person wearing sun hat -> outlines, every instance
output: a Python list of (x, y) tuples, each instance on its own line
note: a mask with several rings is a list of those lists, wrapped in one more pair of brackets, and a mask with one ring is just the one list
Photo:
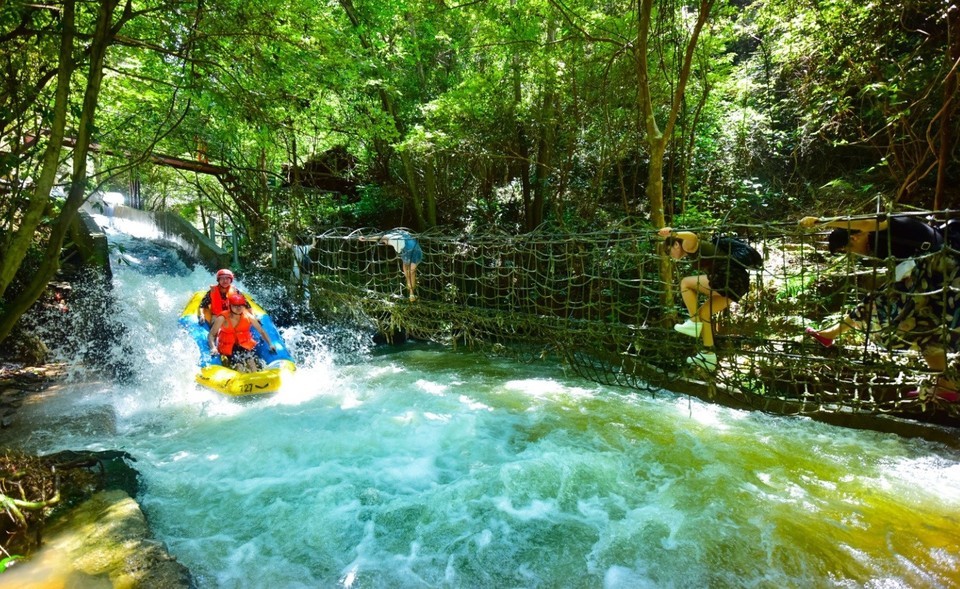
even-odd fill
[[(675, 331), (694, 338), (701, 337), (705, 350), (687, 359), (687, 363), (711, 372), (717, 368), (717, 358), (714, 347), (712, 316), (729, 307), (731, 303), (738, 301), (748, 292), (750, 283), (749, 274), (744, 266), (732, 260), (711, 241), (701, 240), (697, 234), (689, 231), (675, 231), (668, 226), (658, 231), (659, 236), (665, 238), (664, 244), (671, 258), (675, 260), (689, 257), (697, 270), (696, 274), (682, 278), (680, 282), (680, 294), (690, 316), (685, 322), (674, 326)], [(698, 307), (700, 295), (705, 295), (708, 300)]]

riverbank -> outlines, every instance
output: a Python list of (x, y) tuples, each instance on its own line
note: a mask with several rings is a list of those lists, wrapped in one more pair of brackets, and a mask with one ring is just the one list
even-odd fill
[(61, 363), (46, 364), (37, 366), (24, 366), (20, 364), (4, 363), (0, 365), (0, 428), (9, 428), (15, 424), (18, 411), (25, 402), (29, 402), (31, 398), (57, 383), (65, 375), (65, 365)]
[(38, 550), (0, 575), (0, 589), (66, 589), (78, 587), (101, 588), (186, 589), (192, 586), (189, 570), (169, 555), (164, 544), (152, 539), (147, 522), (137, 502), (121, 489), (96, 492), (89, 499), (65, 512), (43, 529), (43, 542)]
[[(120, 452), (82, 453), (63, 452), (49, 460), (56, 465), (57, 493), (62, 499), (54, 506), (48, 507), (49, 515), (42, 517), (28, 516), (26, 532), (14, 534), (20, 538), (36, 538), (35, 550), (0, 544), (5, 553), (25, 553), (0, 574), (0, 589), (91, 587), (102, 588), (154, 588), (186, 589), (193, 586), (189, 570), (171, 556), (164, 545), (153, 538), (146, 519), (135, 498), (138, 475)], [(32, 366), (3, 362), (0, 366), (0, 427), (8, 440), (28, 434), (30, 425), (19, 420), (20, 410), (29, 404), (40, 403), (63, 390), (60, 384), (66, 372), (64, 364), (48, 364)], [(16, 472), (0, 472), (0, 481), (4, 488), (20, 488), (25, 480), (24, 467), (15, 467)], [(66, 469), (89, 469), (97, 483), (93, 485), (78, 483), (76, 478), (62, 475)], [(26, 497), (34, 502), (41, 498)]]

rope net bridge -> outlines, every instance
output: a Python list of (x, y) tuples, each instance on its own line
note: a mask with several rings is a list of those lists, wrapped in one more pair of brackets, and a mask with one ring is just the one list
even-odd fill
[[(865, 265), (863, 259), (826, 253), (826, 231), (804, 230), (793, 224), (725, 225), (723, 235), (736, 235), (763, 253), (763, 269), (750, 271), (750, 292), (728, 310), (713, 317), (718, 366), (713, 373), (688, 365), (684, 360), (702, 349), (701, 341), (676, 332), (672, 326), (689, 316), (679, 297), (678, 278), (696, 273), (690, 262), (669, 260), (654, 230), (624, 230), (575, 234), (541, 231), (517, 236), (500, 233), (452, 234), (436, 229), (415, 235), (425, 255), (417, 270), (417, 302), (409, 302), (395, 249), (375, 242), (381, 231), (334, 229), (314, 237), (310, 245), (294, 248), (293, 270), (330, 315), (373, 324), (385, 335), (403, 331), (415, 338), (511, 355), (528, 360), (558, 355), (578, 374), (596, 382), (654, 392), (664, 389), (695, 394), (737, 406), (782, 414), (899, 416), (930, 423), (960, 426), (960, 405), (936, 396), (929, 384), (936, 379), (917, 345), (890, 346), (891, 339), (905, 340), (902, 323), (883, 321), (882, 304), (868, 306), (875, 315), (862, 329), (850, 330), (827, 348), (803, 332), (806, 326), (823, 327), (836, 322), (872, 292), (880, 300), (894, 288), (902, 301), (944, 312), (923, 335), (948, 351), (948, 367), (943, 377), (960, 382), (955, 344), (960, 324), (953, 305), (926, 303), (951, 300), (960, 293), (955, 263), (942, 280), (894, 282), (895, 259)], [(957, 252), (946, 246), (938, 252), (923, 255), (927, 264), (957, 259)], [(688, 228), (706, 239), (711, 229)]]

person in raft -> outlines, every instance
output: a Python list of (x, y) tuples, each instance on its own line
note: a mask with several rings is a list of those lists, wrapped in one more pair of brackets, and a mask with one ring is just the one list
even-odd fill
[[(876, 259), (891, 259), (898, 262), (891, 280), (881, 289), (867, 295), (839, 322), (820, 331), (807, 327), (805, 332), (825, 347), (831, 347), (837, 337), (851, 329), (858, 329), (875, 319), (880, 328), (874, 333), (876, 341), (889, 350), (915, 350), (920, 352), (934, 375), (932, 384), (907, 393), (908, 397), (936, 397), (952, 402), (960, 401), (956, 383), (945, 376), (947, 368), (947, 351), (956, 352), (960, 347), (960, 325), (956, 325), (960, 304), (960, 262), (955, 254), (943, 249), (944, 237), (939, 230), (913, 217), (880, 215), (875, 218), (858, 220), (838, 219), (828, 221), (823, 225), (835, 228), (828, 237), (829, 253), (848, 253)], [(803, 227), (812, 228), (820, 220), (815, 217), (805, 217), (798, 223)]]
[[(671, 258), (675, 260), (690, 257), (698, 273), (681, 279), (680, 284), (681, 297), (691, 317), (683, 323), (674, 326), (674, 330), (691, 337), (701, 336), (705, 350), (687, 359), (687, 363), (697, 366), (711, 372), (717, 368), (717, 358), (714, 349), (714, 340), (711, 320), (713, 315), (727, 308), (731, 302), (739, 301), (749, 290), (749, 274), (743, 266), (732, 261), (711, 242), (700, 240), (697, 234), (687, 231), (675, 231), (669, 227), (664, 227), (657, 233), (665, 239), (664, 244)], [(700, 294), (706, 295), (706, 301), (698, 307)]]
[[(211, 285), (209, 290), (201, 300), (199, 307), (199, 317), (201, 324), (205, 321), (208, 325), (212, 324), (214, 316), (225, 314), (229, 311), (228, 298), (233, 294), (243, 294), (232, 285), (234, 278), (234, 274), (228, 269), (219, 269), (216, 274), (216, 278), (217, 284)], [(249, 302), (245, 307), (250, 308)]]
[[(397, 253), (401, 260), (402, 268), (409, 296), (409, 302), (417, 301), (416, 291), (417, 281), (417, 268), (423, 257), (423, 252), (417, 240), (406, 231), (401, 229), (396, 229), (386, 233), (376, 240), (378, 244), (390, 245)], [(368, 241), (362, 236), (359, 241)]]
[(247, 308), (247, 302), (244, 296), (239, 294), (233, 294), (228, 298), (229, 306), (229, 312), (216, 316), (208, 336), (210, 351), (213, 356), (219, 355), (227, 358), (230, 366), (239, 372), (256, 372), (259, 368), (257, 364), (258, 357), (255, 351), (257, 343), (254, 339), (251, 331), (251, 327), (258, 331), (271, 352), (277, 351), (260, 323)]

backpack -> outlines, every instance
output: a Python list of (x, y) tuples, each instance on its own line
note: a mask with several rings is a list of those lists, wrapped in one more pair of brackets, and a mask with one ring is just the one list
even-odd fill
[(950, 219), (936, 227), (942, 234), (944, 243), (953, 250), (960, 250), (960, 219)]
[(872, 255), (880, 259), (891, 257), (901, 260), (938, 251), (943, 246), (945, 238), (949, 235), (948, 231), (956, 231), (944, 225), (931, 224), (920, 219), (911, 217), (893, 215), (888, 217), (888, 225), (886, 229), (871, 235), (870, 242), (873, 249)]
[(728, 257), (744, 268), (749, 269), (761, 269), (763, 265), (763, 258), (760, 252), (744, 241), (736, 237), (724, 236), (714, 236), (711, 241), (719, 254)]

